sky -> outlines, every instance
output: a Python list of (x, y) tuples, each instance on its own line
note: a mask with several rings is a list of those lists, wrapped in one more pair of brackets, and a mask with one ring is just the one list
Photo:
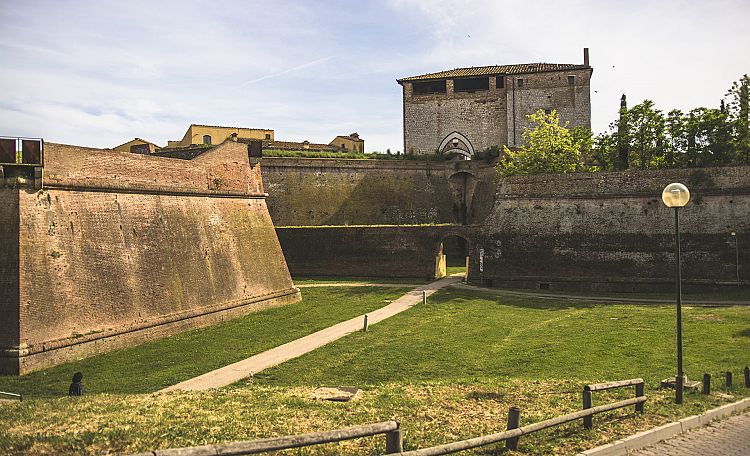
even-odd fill
[(630, 106), (649, 98), (662, 110), (716, 107), (732, 83), (750, 70), (750, 1), (582, 1), (485, 0), (279, 1), (0, 0), (0, 135), (42, 137), (47, 141), (97, 147), (114, 147), (137, 136), (160, 145), (182, 137), (190, 123), (274, 129), (276, 140), (323, 142), (356, 131), (365, 140), (366, 151), (402, 150), (402, 90), (396, 78), (461, 67), (537, 62), (582, 63), (583, 48), (588, 46), (594, 71), (591, 86), (593, 132), (604, 132), (617, 114), (621, 94), (626, 93)]

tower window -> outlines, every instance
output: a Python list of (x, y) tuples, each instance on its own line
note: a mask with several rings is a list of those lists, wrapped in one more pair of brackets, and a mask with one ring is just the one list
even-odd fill
[(203, 138), (203, 144), (208, 145), (212, 144), (211, 143), (211, 136), (209, 135), (204, 135)]
[(571, 85), (575, 85), (575, 77), (574, 75), (570, 75), (566, 78), (568, 78), (568, 85), (573, 86)]
[(517, 81), (517, 87), (521, 88), (524, 87), (524, 79), (522, 78), (518, 78)]
[(424, 81), (416, 82), (412, 83), (413, 94), (417, 95), (422, 94), (446, 93), (446, 80), (436, 80), (434, 81)]
[(489, 90), (489, 77), (478, 77), (476, 78), (468, 78), (454, 79), (454, 92), (471, 92), (478, 91)]
[(265, 139), (268, 140), (272, 139), (271, 138), (271, 137), (270, 133), (266, 133), (265, 135)]

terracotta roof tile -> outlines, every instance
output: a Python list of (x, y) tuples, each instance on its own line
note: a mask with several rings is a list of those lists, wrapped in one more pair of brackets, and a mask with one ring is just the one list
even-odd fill
[(570, 70), (579, 69), (586, 69), (592, 67), (580, 64), (563, 64), (541, 63), (531, 63), (527, 64), (501, 65), (477, 67), (460, 68), (397, 79), (398, 83), (410, 81), (465, 77), (491, 75), (527, 74), (532, 73)]

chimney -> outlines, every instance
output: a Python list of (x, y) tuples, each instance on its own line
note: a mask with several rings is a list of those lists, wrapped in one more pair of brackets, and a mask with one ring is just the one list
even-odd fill
[(583, 50), (584, 60), (583, 64), (587, 67), (590, 66), (589, 57), (589, 48), (584, 48)]

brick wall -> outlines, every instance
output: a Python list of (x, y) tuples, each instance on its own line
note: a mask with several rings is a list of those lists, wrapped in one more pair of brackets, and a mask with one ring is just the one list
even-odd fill
[(18, 207), (19, 189), (0, 188), (0, 334), (0, 348), (13, 349), (18, 348), (19, 342), (19, 273), (18, 268), (19, 246), (19, 216)]
[[(48, 149), (43, 190), (2, 190), (2, 199), (17, 197), (17, 204), (1, 205), (4, 212), (17, 210), (17, 266), (20, 285), (15, 305), (21, 307), (18, 318), (3, 315), (2, 327), (19, 320), (21, 357), (13, 357), (11, 341), (0, 340), (0, 370), (8, 373), (27, 372), (68, 359), (219, 321), (258, 309), (298, 300), (299, 292), (293, 287), (263, 195), (259, 165), (249, 165), (245, 145), (233, 144), (221, 154), (206, 153), (200, 160), (188, 161), (54, 145)], [(13, 271), (12, 255), (3, 255), (0, 271)], [(4, 238), (14, 236), (6, 227), (0, 234)]]
[(346, 160), (323, 159), (263, 158), (263, 179), (269, 195), (268, 204), (275, 226), (361, 225), (461, 223), (462, 184), (450, 176), (466, 171), (475, 177), (470, 190), (470, 221), (481, 220), (490, 210), (494, 193), (492, 166), (481, 162), (440, 162), (389, 160)]
[(480, 243), (486, 250), (485, 277), (493, 280), (495, 285), (537, 287), (542, 283), (550, 283), (552, 289), (577, 288), (608, 289), (627, 291), (653, 289), (670, 290), (674, 282), (674, 213), (661, 202), (661, 190), (670, 182), (683, 182), (691, 189), (692, 201), (681, 212), (683, 275), (688, 286), (712, 286), (723, 283), (734, 284), (736, 275), (735, 239), (729, 233), (735, 230), (739, 241), (742, 280), (750, 280), (750, 242), (742, 242), (750, 237), (750, 170), (746, 166), (697, 170), (680, 170), (562, 175), (517, 176), (505, 179), (498, 185), (498, 195), (493, 212), (483, 223)]
[[(466, 136), (477, 152), (492, 146), (521, 145), (523, 128), (531, 126), (526, 116), (540, 109), (557, 109), (562, 124), (572, 126), (582, 125), (590, 128), (590, 85), (591, 69), (547, 72), (506, 76), (504, 88), (497, 88), (495, 76), (489, 76), (489, 90), (472, 92), (454, 92), (452, 79), (446, 81), (447, 93), (441, 94), (413, 95), (411, 82), (403, 83), (404, 145), (405, 153), (424, 154), (433, 154), (443, 139), (449, 134), (456, 131)], [(567, 78), (575, 75), (575, 85), (569, 85)], [(513, 82), (519, 79), (524, 79), (522, 88)]]
[(470, 250), (474, 236), (473, 227), (444, 225), (445, 226), (373, 226), (277, 228), (277, 232), (291, 272), (293, 276), (384, 277), (408, 277), (431, 279), (435, 277), (435, 262), (442, 240), (451, 235), (461, 236), (469, 240)]

